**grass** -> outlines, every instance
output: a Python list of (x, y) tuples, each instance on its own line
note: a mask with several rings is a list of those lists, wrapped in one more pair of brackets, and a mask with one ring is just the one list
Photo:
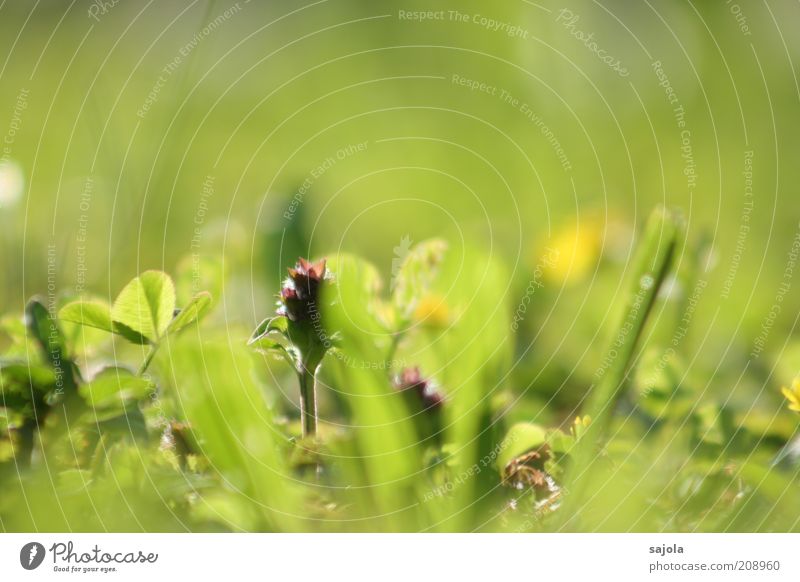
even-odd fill
[[(42, 302), (31, 301), (24, 320), (5, 318), (3, 328), (10, 341), (2, 360), (2, 525), (5, 530), (290, 531), (640, 531), (797, 530), (798, 500), (790, 493), (799, 465), (746, 426), (733, 424), (725, 405), (682, 407), (676, 397), (684, 381), (680, 373), (640, 393), (636, 380), (642, 352), (664, 323), (653, 317), (669, 300), (664, 283), (673, 276), (680, 223), (671, 212), (657, 209), (643, 229), (616, 325), (606, 331), (608, 355), (576, 418), (544, 409), (520, 420), (527, 395), (512, 384), (515, 343), (505, 267), (479, 250), (452, 252), (444, 240), (425, 241), (412, 249), (398, 269), (388, 295), (374, 266), (353, 255), (329, 256), (327, 263), (300, 263), (287, 279), (275, 310), (253, 335), (223, 327), (210, 316), (212, 298), (203, 291), (177, 310), (175, 285), (169, 275), (151, 270), (130, 281), (112, 303), (84, 298), (65, 303), (54, 318)], [(651, 414), (642, 402), (666, 394), (667, 404)], [(288, 370), (296, 372), (295, 385), (282, 382)], [(290, 404), (299, 392), (302, 414)], [(561, 422), (542, 424), (542, 417), (560, 418)], [(321, 412), (308, 406), (309, 393)]]
[[(487, 31), (471, 22), (407, 22), (396, 11), (425, 8), (421, 2), (245, 2), (197, 43), (197, 34), (226, 7), (215, 2), (139, 7), (121, 2), (97, 21), (69, 2), (43, 6), (11, 0), (0, 8), (3, 158), (0, 172), (0, 530), (12, 531), (797, 531), (798, 343), (794, 329), (800, 298), (785, 279), (793, 273), (798, 226), (793, 192), (800, 167), (780, 158), (798, 149), (798, 107), (791, 59), (799, 40), (784, 30), (797, 19), (796, 6), (748, 7), (745, 37), (726, 5), (667, 2), (647, 10), (576, 0), (579, 27), (631, 72), (621, 78), (538, 4), (464, 1), (458, 10), (522, 26), (528, 39)], [(286, 274), (301, 256), (328, 261), (320, 292)], [(305, 291), (316, 297), (301, 317), (290, 309)], [(455, 79), (478, 81), (488, 90), (473, 90)]]

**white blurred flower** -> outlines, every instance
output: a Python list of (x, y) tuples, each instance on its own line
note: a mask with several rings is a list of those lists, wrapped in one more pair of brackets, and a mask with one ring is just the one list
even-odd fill
[(12, 206), (19, 200), (24, 189), (24, 175), (20, 166), (15, 162), (8, 160), (0, 161), (0, 207)]

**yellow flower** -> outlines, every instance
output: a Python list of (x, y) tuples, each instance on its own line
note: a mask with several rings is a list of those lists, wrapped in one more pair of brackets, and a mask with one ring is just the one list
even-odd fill
[(800, 378), (796, 378), (793, 382), (791, 388), (782, 387), (781, 390), (784, 396), (789, 402), (789, 409), (800, 413)]
[(594, 268), (600, 255), (602, 232), (598, 223), (590, 218), (573, 224), (567, 224), (558, 229), (547, 243), (546, 250), (546, 260), (544, 265), (543, 274), (549, 279), (556, 282), (572, 283), (584, 279)]
[(414, 310), (413, 317), (416, 322), (433, 327), (444, 328), (448, 326), (450, 322), (450, 310), (444, 298), (438, 295), (430, 294), (423, 297), (419, 302)]

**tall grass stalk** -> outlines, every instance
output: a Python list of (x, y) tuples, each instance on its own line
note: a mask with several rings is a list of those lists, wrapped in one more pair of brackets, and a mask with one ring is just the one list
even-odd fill
[(648, 219), (636, 257), (625, 308), (610, 340), (606, 358), (607, 367), (597, 370), (602, 377), (592, 388), (582, 414), (591, 417), (591, 422), (575, 445), (569, 470), (565, 479), (565, 501), (561, 513), (560, 525), (563, 530), (575, 528), (596, 473), (596, 459), (604, 442), (613, 413), (631, 369), (636, 349), (662, 284), (671, 270), (680, 230), (679, 221), (668, 209), (660, 208), (654, 211)]

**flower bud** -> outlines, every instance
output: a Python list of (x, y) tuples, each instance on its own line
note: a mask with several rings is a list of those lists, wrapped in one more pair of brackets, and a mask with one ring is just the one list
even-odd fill
[(421, 404), (424, 410), (438, 410), (443, 404), (445, 399), (443, 395), (431, 380), (423, 378), (418, 367), (406, 368), (394, 379), (394, 386), (397, 391), (402, 392), (409, 392), (415, 394), (417, 399)]
[(278, 314), (286, 316), (293, 322), (302, 322), (317, 317), (320, 292), (321, 287), (326, 275), (326, 260), (322, 259), (315, 263), (300, 258), (295, 267), (289, 269), (289, 276), (284, 282), (280, 295)]

